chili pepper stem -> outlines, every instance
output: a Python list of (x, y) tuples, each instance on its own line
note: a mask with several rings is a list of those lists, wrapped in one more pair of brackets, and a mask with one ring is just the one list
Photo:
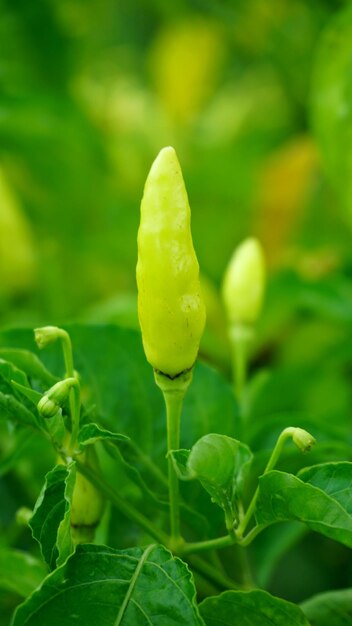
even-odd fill
[(156, 383), (162, 391), (165, 403), (167, 423), (167, 450), (168, 470), (169, 492), (170, 516), (170, 548), (176, 552), (181, 543), (183, 543), (180, 530), (179, 491), (179, 481), (169, 453), (173, 450), (178, 450), (180, 446), (180, 423), (184, 397), (192, 378), (192, 369), (172, 379), (159, 372), (154, 371)]
[(232, 368), (233, 382), (235, 394), (239, 401), (241, 400), (246, 382), (247, 378), (248, 354), (249, 345), (253, 338), (253, 328), (248, 326), (244, 326), (237, 324), (233, 324), (230, 329), (230, 339), (232, 355)]

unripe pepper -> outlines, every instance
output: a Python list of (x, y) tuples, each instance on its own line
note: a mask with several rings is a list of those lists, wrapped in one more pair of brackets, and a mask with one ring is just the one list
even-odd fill
[[(105, 508), (105, 502), (101, 493), (87, 478), (77, 471), (72, 500), (70, 521), (71, 527), (71, 536), (74, 544), (90, 542), (94, 539), (96, 529), (100, 522)], [(93, 446), (88, 446), (86, 451), (83, 454), (84, 458), (83, 462), (86, 466), (95, 470), (99, 468), (98, 460), (96, 452)]]
[(190, 225), (190, 208), (180, 166), (174, 148), (168, 147), (162, 149), (152, 166), (146, 182), (141, 207), (141, 217), (138, 239), (137, 283), (138, 287), (138, 310), (144, 348), (147, 359), (156, 371), (173, 379), (194, 365), (205, 323), (205, 309), (201, 294), (199, 278), (199, 267), (193, 246)]
[(241, 243), (235, 251), (230, 261), (224, 277), (222, 292), (225, 305), (230, 324), (235, 324), (243, 326), (251, 326), (255, 324), (259, 316), (261, 310), (265, 287), (265, 263), (263, 251), (260, 242), (254, 238), (248, 238)]
[[(94, 539), (96, 529), (100, 522), (105, 508), (105, 501), (100, 491), (77, 469), (71, 504), (70, 522), (71, 530), (71, 537), (74, 544), (90, 542)], [(99, 471), (99, 463), (97, 454), (93, 445), (90, 445), (79, 455), (78, 459), (81, 464), (92, 470)], [(62, 457), (58, 455), (57, 462), (60, 464), (64, 464)], [(66, 437), (65, 445), (69, 446), (70, 436)]]

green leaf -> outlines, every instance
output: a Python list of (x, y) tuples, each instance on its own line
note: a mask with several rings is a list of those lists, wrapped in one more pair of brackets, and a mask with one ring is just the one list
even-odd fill
[(11, 384), (13, 388), (23, 395), (32, 402), (36, 406), (41, 398), (42, 394), (27, 386), (20, 384), (15, 380), (10, 380)]
[(28, 387), (29, 385), (26, 374), (17, 367), (10, 362), (0, 357), (0, 374), (6, 381), (10, 382), (13, 380), (22, 385)]
[(43, 557), (51, 569), (63, 563), (67, 557), (72, 551), (72, 546), (70, 530), (70, 514), (72, 497), (75, 480), (75, 463), (71, 462), (68, 466), (58, 465), (46, 475), (45, 482), (41, 493), (36, 503), (32, 517), (29, 523), (32, 530), (33, 537), (39, 542)]
[[(44, 428), (46, 428), (51, 437), (54, 444), (60, 447), (65, 439), (66, 432), (61, 410), (59, 410), (56, 415), (51, 418), (42, 419), (38, 414), (38, 420), (42, 420)], [(29, 387), (28, 388), (13, 381), (10, 381), (13, 387), (33, 403), (37, 407), (39, 401), (42, 397), (42, 394)]]
[(328, 592), (319, 594), (307, 600), (300, 605), (303, 611), (313, 626), (347, 626), (352, 623), (352, 589), (341, 590)]
[(348, 462), (336, 462), (334, 463), (325, 463), (302, 469), (298, 474), (298, 477), (305, 482), (321, 489), (335, 500), (352, 516), (352, 463)]
[(2, 456), (0, 460), (0, 477), (5, 475), (14, 468), (15, 468), (19, 461), (25, 454), (29, 449), (31, 452), (31, 447), (34, 439), (35, 431), (28, 433), (28, 429), (21, 429), (18, 433), (11, 451), (7, 452), (7, 454)]
[(50, 387), (56, 383), (58, 379), (46, 368), (36, 354), (27, 350), (12, 348), (0, 348), (0, 358), (11, 362), (15, 366), (27, 374), (29, 377), (42, 382), (47, 386)]
[(176, 472), (180, 480), (189, 481), (195, 479), (196, 475), (192, 472), (189, 471), (188, 465), (188, 461), (190, 454), (190, 450), (181, 449), (179, 450), (171, 451), (170, 453), (173, 463)]
[(310, 626), (301, 609), (292, 603), (275, 597), (264, 591), (255, 590), (250, 592), (231, 591), (227, 591), (215, 597), (208, 598), (201, 603), (199, 607), (200, 613), (204, 620), (206, 626), (232, 626), (236, 625), (243, 626)]
[(93, 444), (98, 441), (120, 441), (124, 442), (129, 441), (129, 437), (125, 435), (114, 433), (110, 431), (105, 429), (94, 423), (90, 423), (82, 426), (78, 435), (78, 442), (82, 449), (87, 445)]
[(34, 591), (40, 584), (47, 574), (47, 569), (42, 561), (39, 560), (27, 553), (12, 549), (2, 548), (0, 551), (0, 588), (17, 593), (25, 598)]
[(248, 447), (240, 442), (227, 436), (216, 434), (208, 434), (201, 438), (193, 447), (187, 456), (187, 451), (183, 450), (176, 451), (172, 457), (180, 478), (184, 480), (198, 479), (202, 485), (210, 495), (213, 501), (224, 510), (230, 525), (238, 517), (237, 510), (237, 503), (241, 497), (245, 478), (252, 459), (252, 454)]
[(119, 551), (103, 546), (87, 545), (79, 545), (75, 552), (64, 565), (48, 576), (41, 588), (16, 610), (12, 626), (61, 626), (69, 623), (69, 619), (78, 626), (135, 626), (148, 624), (178, 626), (201, 626), (203, 622), (199, 615), (195, 600), (195, 590), (191, 574), (187, 566), (163, 547), (151, 545), (145, 549), (135, 548)]
[[(308, 482), (304, 482), (294, 475), (276, 471), (271, 471), (259, 479), (259, 495), (256, 510), (257, 524), (265, 526), (279, 521), (290, 520), (302, 521), (312, 530), (316, 531), (352, 548), (352, 517), (339, 500), (344, 501), (345, 496), (340, 497), (338, 493), (336, 498), (334, 492), (330, 494)], [(345, 484), (345, 476), (341, 475), (341, 484)], [(308, 478), (311, 472), (306, 472)], [(327, 464), (331, 466), (336, 464)]]
[(33, 413), (24, 405), (20, 402), (13, 396), (0, 392), (0, 416), (10, 420), (16, 422), (31, 426), (40, 427), (40, 423), (38, 417)]

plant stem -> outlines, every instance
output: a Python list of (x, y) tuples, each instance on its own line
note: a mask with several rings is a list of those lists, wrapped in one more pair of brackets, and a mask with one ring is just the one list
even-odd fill
[(217, 538), (203, 541), (199, 542), (185, 543), (182, 547), (180, 551), (181, 556), (193, 553), (198, 552), (214, 549), (227, 547), (232, 545), (236, 542), (236, 538), (235, 538), (230, 535), (228, 535)]
[(164, 545), (168, 545), (168, 538), (166, 534), (152, 523), (148, 519), (125, 500), (98, 474), (92, 469), (76, 459), (77, 470), (82, 474), (108, 498), (111, 502), (117, 508), (129, 519), (145, 530), (153, 539)]
[[(72, 388), (69, 394), (69, 400), (71, 419), (71, 432), (70, 449), (72, 453), (75, 447), (79, 430), (80, 416), (80, 410), (81, 406), (80, 399), (80, 389), (78, 385), (78, 392), (76, 388)], [(62, 345), (65, 367), (65, 378), (75, 378), (72, 344), (69, 333), (63, 329), (60, 329), (60, 337)]]
[(253, 337), (253, 328), (244, 326), (235, 323), (230, 329), (230, 340), (232, 352), (232, 366), (233, 382), (235, 394), (239, 401), (241, 400), (245, 386), (247, 378), (248, 354), (248, 346)]
[(72, 344), (70, 336), (64, 329), (60, 329), (60, 337), (62, 345), (64, 358), (65, 367), (66, 373), (66, 377), (75, 377), (73, 358)]
[[(291, 438), (296, 429), (293, 427), (288, 427), (282, 431), (278, 438), (274, 448), (267, 464), (263, 473), (264, 475), (274, 468), (282, 452), (283, 447), (287, 439)], [(258, 485), (251, 501), (244, 516), (239, 525), (237, 529), (236, 533), (239, 538), (242, 538), (245, 530), (254, 513), (259, 493), (259, 485)]]
[(170, 514), (170, 522), (171, 548), (175, 551), (182, 542), (180, 527), (179, 494), (179, 484), (178, 477), (175, 470), (170, 453), (173, 450), (178, 450), (180, 446), (180, 422), (184, 397), (192, 378), (192, 371), (187, 371), (172, 379), (158, 372), (154, 372), (156, 383), (162, 391), (165, 403), (167, 422), (167, 452), (169, 491)]
[(70, 446), (71, 453), (73, 453), (76, 445), (78, 435), (80, 422), (80, 410), (81, 406), (80, 393), (80, 385), (78, 379), (76, 379), (78, 385), (74, 385), (70, 391), (69, 396), (70, 407), (71, 417), (71, 425), (72, 429), (71, 433)]
[(180, 536), (180, 524), (179, 501), (179, 489), (178, 478), (175, 471), (169, 451), (179, 449), (180, 445), (180, 419), (183, 402), (183, 396), (166, 394), (164, 396), (166, 406), (167, 420), (168, 469), (169, 489), (170, 511), (171, 538), (176, 544)]

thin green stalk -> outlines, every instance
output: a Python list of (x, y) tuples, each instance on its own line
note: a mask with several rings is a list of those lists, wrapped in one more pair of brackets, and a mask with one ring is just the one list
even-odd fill
[(77, 385), (74, 385), (70, 391), (69, 396), (70, 407), (71, 417), (71, 424), (72, 430), (71, 429), (70, 449), (72, 453), (75, 448), (79, 431), (80, 421), (80, 411), (81, 407), (80, 392), (80, 384), (77, 378)]
[[(273, 469), (277, 462), (282, 452), (285, 442), (290, 439), (296, 430), (294, 427), (288, 427), (281, 432), (276, 443), (263, 474), (264, 475)], [(246, 512), (237, 529), (236, 533), (239, 538), (242, 538), (243, 534), (245, 531), (254, 513), (259, 493), (259, 485), (258, 485), (251, 501)]]
[(65, 367), (66, 373), (66, 377), (75, 377), (73, 358), (72, 344), (70, 336), (64, 329), (60, 329), (60, 337), (62, 345), (64, 358)]
[(235, 324), (230, 329), (230, 339), (232, 354), (232, 372), (234, 389), (236, 397), (241, 401), (247, 378), (248, 360), (248, 348), (253, 336), (253, 328)]
[(233, 545), (237, 540), (233, 536), (228, 535), (217, 538), (203, 541), (199, 542), (185, 543), (180, 550), (181, 556), (198, 552), (206, 551), (211, 549), (215, 549), (227, 547)]
[(171, 458), (170, 451), (180, 449), (180, 423), (184, 397), (192, 378), (192, 369), (184, 372), (175, 378), (171, 379), (160, 372), (154, 371), (155, 380), (163, 394), (166, 409), (167, 425), (167, 451), (168, 471), (169, 493), (170, 515), (170, 541), (171, 549), (177, 551), (178, 547), (183, 543), (180, 530), (180, 514), (179, 481)]
[(104, 479), (88, 466), (76, 460), (77, 470), (82, 474), (105, 495), (107, 499), (129, 519), (145, 530), (153, 539), (164, 545), (168, 545), (168, 536), (163, 531), (159, 529), (142, 514), (116, 492)]
[(239, 399), (242, 397), (243, 391), (246, 383), (247, 373), (247, 346), (243, 340), (238, 340), (235, 344), (232, 351), (232, 365), (233, 371), (234, 389), (236, 397)]
[(170, 451), (179, 449), (180, 445), (180, 420), (183, 403), (183, 395), (165, 392), (164, 396), (166, 408), (167, 420), (167, 430), (168, 470), (169, 490), (170, 512), (171, 540), (173, 545), (177, 545), (180, 539), (180, 522), (179, 499), (179, 487), (178, 478), (170, 455)]
[[(70, 449), (73, 453), (75, 447), (79, 430), (81, 405), (80, 400), (80, 389), (72, 388), (69, 394), (69, 401), (71, 418), (72, 428), (71, 432)], [(63, 329), (60, 329), (60, 337), (63, 351), (65, 367), (65, 378), (75, 378), (72, 344), (69, 333)]]
[(265, 527), (266, 526), (260, 525), (255, 525), (248, 533), (248, 534), (239, 541), (239, 545), (243, 547), (247, 547), (255, 538)]

